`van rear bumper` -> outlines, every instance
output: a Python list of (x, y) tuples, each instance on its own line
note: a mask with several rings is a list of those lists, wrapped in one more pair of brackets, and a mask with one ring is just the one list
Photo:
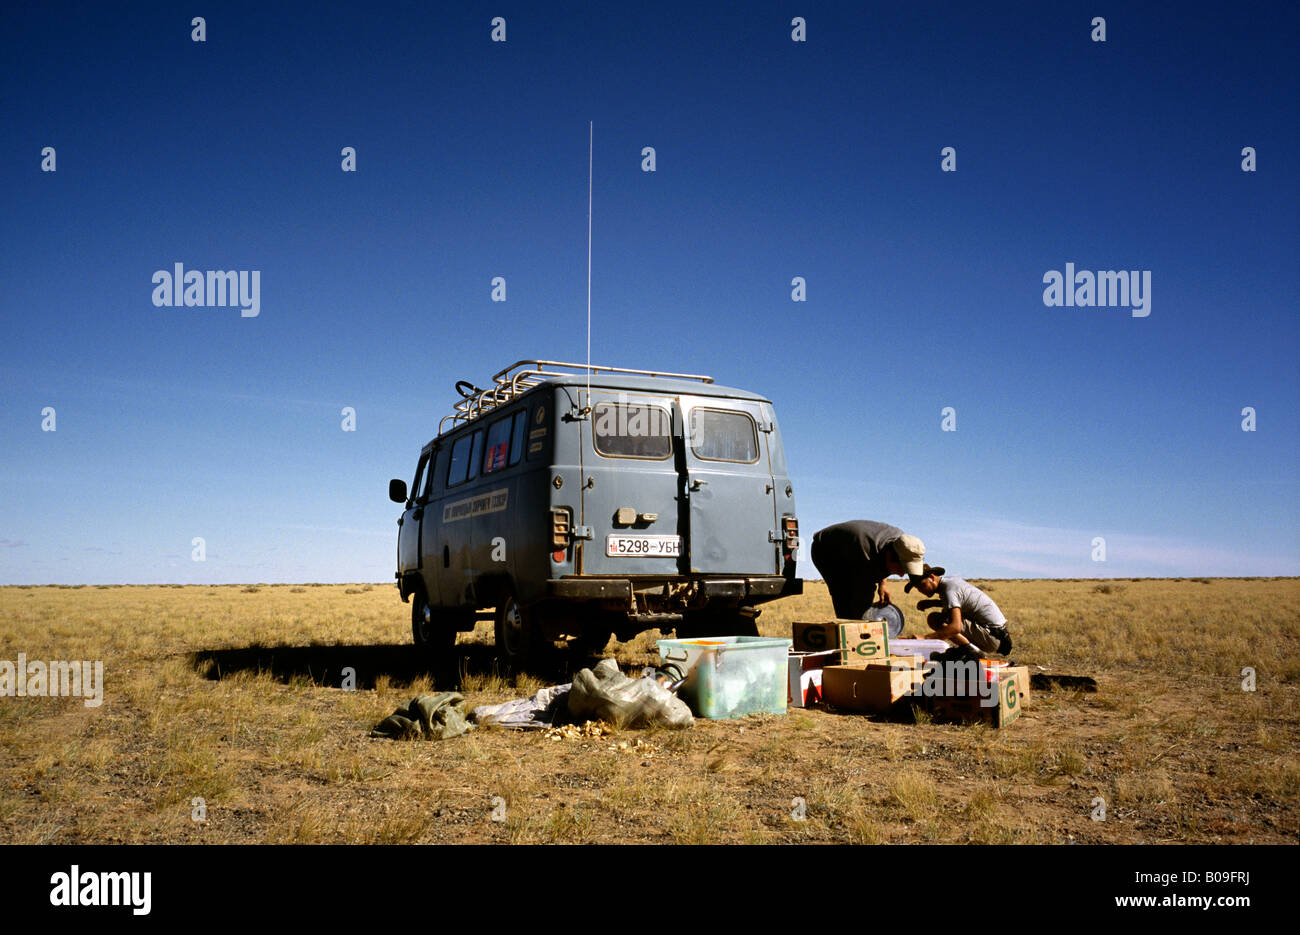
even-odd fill
[[(745, 601), (763, 601), (802, 593), (802, 579), (779, 576), (758, 576), (735, 578), (706, 578), (688, 579), (706, 599)], [(631, 600), (633, 585), (632, 580), (617, 578), (574, 577), (547, 580), (547, 595), (559, 599), (616, 599)]]

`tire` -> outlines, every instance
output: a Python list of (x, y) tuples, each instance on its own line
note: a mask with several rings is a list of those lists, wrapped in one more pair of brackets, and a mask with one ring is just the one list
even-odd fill
[(587, 629), (578, 637), (569, 640), (569, 649), (581, 656), (595, 656), (605, 649), (613, 632), (612, 627), (608, 628), (593, 624), (591, 629)]
[(622, 627), (626, 630), (627, 614), (595, 609), (585, 609), (573, 613), (580, 629), (579, 634), (570, 638), (568, 644), (569, 650), (583, 656), (596, 656), (606, 647), (612, 636), (617, 639), (615, 631)]
[(412, 635), (414, 644), (436, 661), (444, 661), (452, 656), (456, 642), (456, 631), (446, 618), (430, 605), (422, 589), (414, 591), (412, 598)]
[(513, 594), (507, 593), (501, 599), (495, 613), (495, 641), (497, 657), (502, 666), (511, 671), (523, 665), (532, 654), (536, 640), (536, 635), (531, 616), (516, 600)]

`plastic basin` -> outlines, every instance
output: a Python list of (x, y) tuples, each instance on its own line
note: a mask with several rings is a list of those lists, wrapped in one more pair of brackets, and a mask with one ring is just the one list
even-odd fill
[(791, 639), (745, 636), (726, 636), (685, 640), (669, 639), (656, 641), (662, 664), (676, 666), (686, 678), (678, 693), (697, 716), (712, 719), (735, 718), (757, 713), (782, 714), (786, 712), (788, 684), (788, 657), (792, 643)]

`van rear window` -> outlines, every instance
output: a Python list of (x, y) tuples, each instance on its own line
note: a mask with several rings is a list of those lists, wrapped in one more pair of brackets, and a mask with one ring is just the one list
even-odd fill
[(758, 455), (755, 422), (746, 412), (696, 409), (691, 412), (690, 430), (692, 451), (699, 459), (708, 460), (750, 463), (757, 461)]
[(593, 409), (593, 431), (596, 449), (599, 454), (610, 457), (623, 457), (662, 460), (672, 456), (672, 419), (668, 410), (660, 406), (644, 404), (597, 403)]

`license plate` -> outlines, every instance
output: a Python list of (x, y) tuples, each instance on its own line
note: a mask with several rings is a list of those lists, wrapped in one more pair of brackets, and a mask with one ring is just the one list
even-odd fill
[(628, 536), (609, 535), (606, 540), (606, 556), (647, 557), (678, 557), (681, 553), (681, 537), (664, 535)]

